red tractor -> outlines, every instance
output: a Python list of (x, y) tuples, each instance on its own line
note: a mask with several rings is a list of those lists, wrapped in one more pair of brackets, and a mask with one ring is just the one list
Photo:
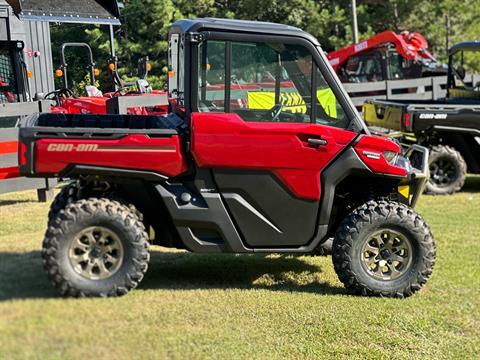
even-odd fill
[[(96, 78), (99, 73), (94, 60), (91, 47), (85, 43), (64, 43), (61, 48), (61, 56), (62, 62), (60, 66), (56, 71), (56, 76), (63, 78), (63, 83), (62, 87), (45, 95), (45, 99), (54, 100), (56, 104), (51, 107), (51, 112), (56, 113), (81, 114), (107, 114), (108, 110), (107, 101), (112, 98), (122, 96), (144, 96), (151, 97), (166, 94), (165, 91), (153, 90), (146, 79), (151, 67), (147, 57), (140, 59), (139, 64), (139, 79), (134, 83), (125, 83), (118, 74), (117, 69), (117, 63), (116, 59), (112, 59), (108, 65), (110, 76), (115, 87), (116, 91), (104, 94), (96, 87)], [(70, 48), (75, 48), (86, 49), (89, 61), (87, 66), (90, 83), (85, 88), (86, 96), (76, 96), (69, 86), (68, 71), (68, 64), (66, 60), (66, 50)], [(161, 115), (165, 114), (169, 111), (166, 105), (153, 105), (149, 107), (135, 106), (128, 109), (129, 114), (144, 115), (152, 114)]]
[(428, 42), (420, 33), (403, 31), (399, 34), (389, 31), (384, 31), (366, 40), (329, 53), (327, 56), (332, 66), (342, 81), (352, 83), (376, 81), (409, 79), (422, 77), (446, 75), (446, 67), (437, 61), (433, 54), (428, 49)]
[[(42, 252), (44, 266), (54, 286), (65, 296), (119, 296), (138, 286), (149, 266), (149, 243), (203, 253), (263, 253), (314, 254), (325, 241), (333, 237), (333, 264), (339, 278), (351, 292), (366, 295), (405, 297), (420, 289), (431, 275), (435, 259), (435, 245), (428, 224), (412, 209), (428, 180), (428, 150), (417, 145), (402, 155), (400, 145), (389, 139), (371, 135), (343, 89), (316, 39), (297, 28), (277, 24), (209, 18), (176, 21), (169, 32), (169, 114), (164, 116), (142, 115), (42, 114), (28, 118), (21, 127), (19, 159), (22, 174), (33, 177), (57, 176), (73, 180), (61, 191), (52, 204)], [(257, 104), (263, 92), (273, 104), (267, 111)], [(295, 109), (281, 101), (288, 98), (301, 98)], [(332, 96), (324, 107), (326, 92)]]

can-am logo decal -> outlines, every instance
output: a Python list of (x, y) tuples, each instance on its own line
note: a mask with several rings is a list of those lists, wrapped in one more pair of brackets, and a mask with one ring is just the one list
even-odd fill
[(145, 146), (128, 145), (116, 146), (108, 146), (96, 144), (86, 144), (56, 143), (52, 143), (47, 146), (47, 151), (52, 152), (119, 152), (126, 153), (124, 152), (135, 153), (164, 153), (171, 152), (173, 153), (177, 151), (176, 145), (167, 145)]
[(446, 119), (448, 115), (446, 114), (440, 114), (429, 113), (425, 114), (420, 114), (419, 118), (422, 119)]
[(74, 152), (72, 151), (81, 152), (94, 152), (98, 150), (98, 145), (96, 144), (57, 144), (53, 143), (48, 145), (47, 151), (56, 152)]
[(365, 150), (364, 152), (363, 150), (363, 154), (368, 158), (372, 159), (379, 160), (381, 156), (381, 154), (379, 153), (368, 151)]

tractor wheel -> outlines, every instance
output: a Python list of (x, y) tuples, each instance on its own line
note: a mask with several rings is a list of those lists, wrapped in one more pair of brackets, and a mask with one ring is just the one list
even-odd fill
[(391, 297), (408, 297), (423, 286), (431, 275), (435, 260), (435, 244), (429, 228), (423, 219), (412, 209), (400, 203), (384, 201), (369, 201), (352, 212), (342, 223), (336, 233), (333, 244), (333, 264), (340, 281), (351, 291), (357, 294)]
[(433, 146), (430, 150), (429, 164), (430, 170), (430, 178), (427, 184), (425, 192), (428, 194), (437, 195), (445, 195), (452, 194), (460, 190), (463, 186), (465, 181), (467, 170), (467, 165), (461, 154), (453, 148), (448, 146), (438, 145), (440, 146)]
[(117, 296), (124, 295), (140, 283), (148, 267), (149, 257), (148, 246), (148, 237), (143, 224), (138, 218), (128, 207), (110, 199), (102, 199), (93, 198), (76, 201), (68, 205), (63, 209), (59, 211), (46, 233), (42, 249), (43, 264), (53, 285), (58, 289), (63, 296), (82, 297), (89, 296)]

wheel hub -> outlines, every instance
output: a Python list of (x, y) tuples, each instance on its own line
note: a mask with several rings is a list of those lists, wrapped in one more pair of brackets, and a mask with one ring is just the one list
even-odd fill
[(457, 177), (457, 168), (453, 162), (448, 159), (440, 158), (430, 164), (430, 168), (431, 180), (438, 186), (447, 186), (451, 183), (454, 182)]
[(95, 247), (90, 253), (91, 257), (95, 258), (99, 258), (102, 254), (102, 249), (98, 247)]
[(76, 273), (90, 280), (104, 280), (114, 275), (122, 265), (124, 250), (120, 239), (114, 232), (107, 228), (102, 226), (93, 226), (85, 229), (78, 233), (70, 244), (69, 251), (69, 259), (72, 266)]
[(407, 272), (412, 262), (412, 248), (410, 242), (406, 236), (396, 230), (390, 229), (383, 229), (374, 233), (366, 239), (362, 249), (361, 262), (363, 267), (369, 275), (379, 280), (393, 280), (398, 278)]
[(390, 258), (391, 254), (391, 252), (387, 249), (385, 249), (381, 251), (380, 254), (381, 255), (384, 260), (385, 258), (385, 260)]

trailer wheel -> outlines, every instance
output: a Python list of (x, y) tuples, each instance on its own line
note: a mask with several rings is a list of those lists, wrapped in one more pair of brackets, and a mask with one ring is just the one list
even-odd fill
[(336, 233), (333, 244), (333, 264), (339, 278), (346, 288), (357, 294), (391, 297), (408, 297), (423, 286), (431, 275), (435, 260), (435, 244), (429, 228), (423, 219), (412, 209), (400, 203), (384, 201), (370, 201), (352, 212), (342, 223)]
[(117, 296), (124, 295), (140, 283), (147, 269), (149, 260), (148, 243), (148, 237), (143, 224), (138, 218), (128, 207), (110, 199), (102, 199), (92, 198), (71, 203), (59, 212), (47, 231), (44, 239), (42, 254), (44, 266), (52, 283), (60, 292), (64, 296), (80, 297), (93, 296)]
[(430, 150), (429, 164), (430, 170), (430, 178), (427, 184), (425, 192), (428, 194), (437, 195), (447, 195), (452, 194), (460, 190), (463, 186), (465, 181), (467, 170), (467, 165), (461, 154), (453, 148), (448, 146), (438, 145), (432, 147)]

